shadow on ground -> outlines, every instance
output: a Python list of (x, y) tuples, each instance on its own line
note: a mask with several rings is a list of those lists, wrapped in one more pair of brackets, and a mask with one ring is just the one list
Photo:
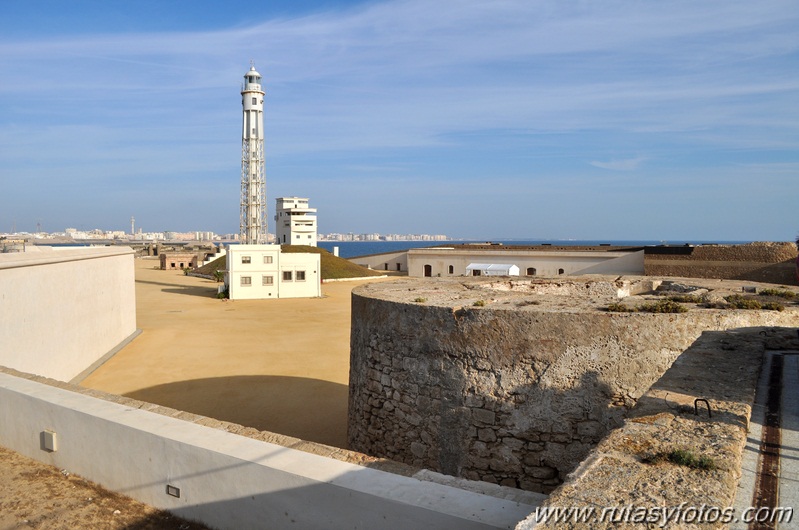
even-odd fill
[(233, 376), (190, 380), (153, 386), (126, 394), (127, 397), (257, 429), (342, 448), (346, 447), (348, 385), (314, 379), (283, 376)]
[(212, 280), (207, 280), (203, 281), (202, 285), (194, 286), (190, 286), (173, 283), (159, 282), (140, 280), (136, 280), (136, 283), (142, 283), (154, 285), (159, 285), (165, 287), (161, 292), (199, 296), (209, 298), (217, 298), (217, 289), (220, 284)]

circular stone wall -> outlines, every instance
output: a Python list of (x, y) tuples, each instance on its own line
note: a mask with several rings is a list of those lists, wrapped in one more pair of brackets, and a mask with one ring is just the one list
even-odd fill
[[(612, 302), (634, 305), (649, 299), (663, 299), (652, 291), (662, 283), (649, 277), (614, 281), (598, 278), (535, 280), (462, 278), (458, 279), (415, 279), (367, 284), (353, 291), (348, 439), (352, 449), (457, 476), (543, 492), (552, 491), (609, 429), (619, 426), (628, 408), (665, 372), (679, 354), (705, 330), (719, 330), (761, 325), (797, 325), (797, 310), (793, 306), (784, 312), (706, 309), (688, 303), (689, 312), (676, 314), (616, 313), (604, 310)], [(737, 281), (691, 280), (668, 284), (671, 290), (703, 293), (711, 299), (743, 289)]]

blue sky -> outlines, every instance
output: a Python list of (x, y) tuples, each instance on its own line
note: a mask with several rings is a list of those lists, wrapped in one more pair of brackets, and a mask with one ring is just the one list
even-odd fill
[(128, 229), (131, 214), (143, 230), (212, 230), (218, 233), (238, 232), (241, 131), (240, 83), (252, 60), (264, 78), (267, 188), (270, 211), (277, 196), (304, 195), (318, 208), (320, 232), (440, 233), (467, 238), (563, 238), (617, 240), (792, 240), (799, 231), (799, 7), (795, 1), (634, 1), (570, 2), (526, 0), (257, 2), (251, 7), (206, 1), (40, 1), (0, 2), (0, 231), (77, 228)]

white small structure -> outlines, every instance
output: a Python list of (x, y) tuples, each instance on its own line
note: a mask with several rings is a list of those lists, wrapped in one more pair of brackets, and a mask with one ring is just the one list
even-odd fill
[(317, 246), (317, 218), (315, 214), (317, 210), (308, 206), (308, 198), (292, 197), (281, 197), (276, 199), (276, 215), (275, 213), (277, 244), (283, 244)]
[(520, 271), (519, 267), (513, 264), (494, 264), (470, 263), (466, 268), (466, 275), (479, 276), (483, 275), (488, 276), (519, 276)]
[(321, 297), (321, 259), (318, 253), (297, 253), (281, 252), (281, 245), (228, 245), (227, 250), (227, 268), (225, 276), (225, 287), (231, 300), (246, 299)]

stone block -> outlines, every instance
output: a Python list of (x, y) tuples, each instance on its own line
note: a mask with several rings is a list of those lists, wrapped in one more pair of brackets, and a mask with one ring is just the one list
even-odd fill
[(477, 433), (479, 441), (488, 442), (493, 442), (497, 440), (496, 435), (493, 429), (485, 428), (483, 429), (478, 429)]
[(495, 412), (494, 412), (480, 408), (472, 408), (472, 419), (477, 422), (489, 425), (494, 425), (496, 420), (496, 416)]
[(537, 467), (526, 468), (527, 473), (534, 478), (543, 480), (546, 479), (552, 479), (558, 476), (558, 470), (548, 466), (535, 466)]
[(605, 429), (602, 424), (596, 421), (585, 421), (577, 424), (576, 429), (579, 436), (583, 437), (587, 437), (595, 439), (601, 437), (605, 433)]

